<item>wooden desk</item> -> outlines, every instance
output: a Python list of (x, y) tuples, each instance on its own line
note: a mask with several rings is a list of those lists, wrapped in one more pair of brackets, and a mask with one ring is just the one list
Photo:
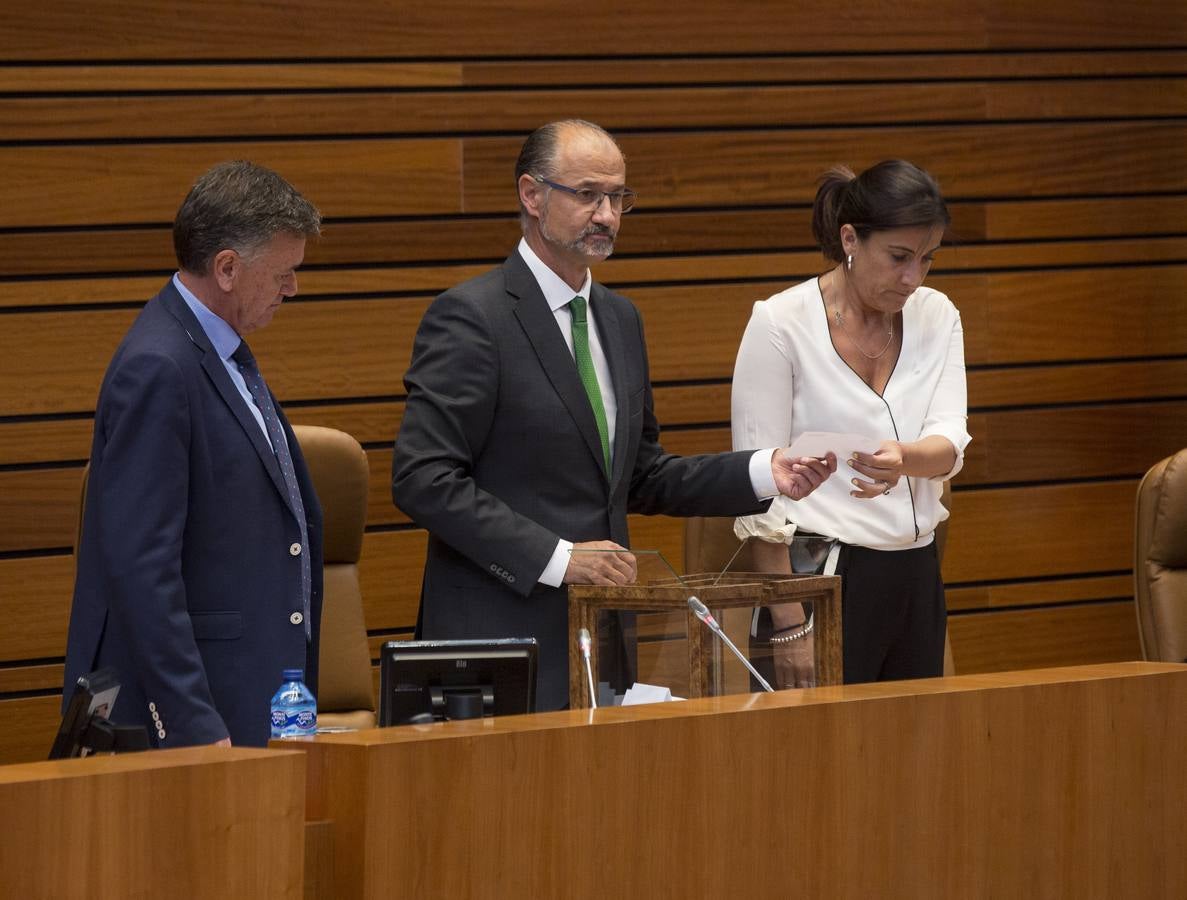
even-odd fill
[(1187, 665), (1126, 663), (705, 699), (645, 707), (575, 711), (320, 737), (304, 747), (309, 756), (308, 817), (333, 821), (330, 883), (335, 897), (750, 898), (801, 896), (834, 898), (1187, 897), (1187, 764)]
[(304, 756), (300, 752), (204, 747), (0, 767), (0, 897), (102, 900), (139, 897), (204, 898), (301, 898), (303, 890)]

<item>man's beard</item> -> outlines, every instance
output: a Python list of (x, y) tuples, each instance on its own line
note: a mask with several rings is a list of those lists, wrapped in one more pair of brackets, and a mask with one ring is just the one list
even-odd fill
[[(575, 239), (568, 241), (558, 239), (550, 232), (546, 215), (540, 217), (540, 232), (542, 237), (550, 243), (569, 251), (577, 253), (594, 261), (599, 261), (609, 257), (613, 253), (615, 234), (606, 226), (591, 222)], [(589, 238), (597, 235), (604, 235), (609, 237), (609, 241), (589, 242)]]

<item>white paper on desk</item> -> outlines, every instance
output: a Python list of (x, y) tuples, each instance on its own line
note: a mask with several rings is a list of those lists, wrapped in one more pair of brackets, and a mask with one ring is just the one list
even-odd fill
[(798, 436), (787, 450), (787, 455), (794, 457), (813, 457), (822, 458), (830, 451), (835, 453), (839, 462), (851, 458), (855, 451), (870, 454), (874, 453), (882, 443), (880, 439), (852, 433), (806, 432)]
[(665, 687), (636, 682), (626, 691), (621, 702), (623, 706), (673, 701), (682, 699), (673, 696), (669, 688)]

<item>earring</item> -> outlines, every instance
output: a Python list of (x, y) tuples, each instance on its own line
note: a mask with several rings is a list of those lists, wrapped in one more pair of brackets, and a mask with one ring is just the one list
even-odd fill
[(847, 271), (851, 271), (853, 264), (853, 258), (852, 254), (848, 254), (846, 261), (846, 265)]

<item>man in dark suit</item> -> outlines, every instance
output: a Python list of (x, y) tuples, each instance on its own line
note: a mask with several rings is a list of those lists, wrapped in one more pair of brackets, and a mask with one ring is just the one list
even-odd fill
[(421, 595), (420, 634), (429, 639), (535, 636), (540, 644), (539, 709), (561, 708), (568, 702), (567, 583), (624, 584), (635, 578), (635, 560), (628, 550), (627, 513), (732, 516), (760, 511), (777, 490), (799, 499), (835, 470), (835, 461), (791, 460), (780, 450), (683, 457), (666, 454), (659, 443), (641, 320), (631, 301), (591, 281), (588, 265), (610, 256), (622, 214), (633, 206), (634, 194), (625, 185), (625, 160), (612, 137), (593, 123), (571, 120), (545, 125), (527, 138), (515, 167), (524, 239), (502, 266), (440, 295), (422, 319), (405, 381), (408, 397), (393, 460), (393, 496), (397, 505), (431, 533)]
[(322, 576), (320, 508), (294, 435), (241, 337), (267, 325), (283, 300), (295, 294), (306, 238), (320, 233), (318, 211), (278, 174), (245, 161), (218, 165), (197, 180), (174, 220), (174, 243), (181, 269), (141, 311), (110, 362), (99, 396), (66, 659), (66, 700), (77, 677), (99, 666), (114, 666), (122, 683), (113, 718), (121, 724), (145, 724), (156, 747), (214, 743), (264, 745), (270, 737), (269, 702), (286, 668), (304, 668), (311, 690), (316, 690)]

